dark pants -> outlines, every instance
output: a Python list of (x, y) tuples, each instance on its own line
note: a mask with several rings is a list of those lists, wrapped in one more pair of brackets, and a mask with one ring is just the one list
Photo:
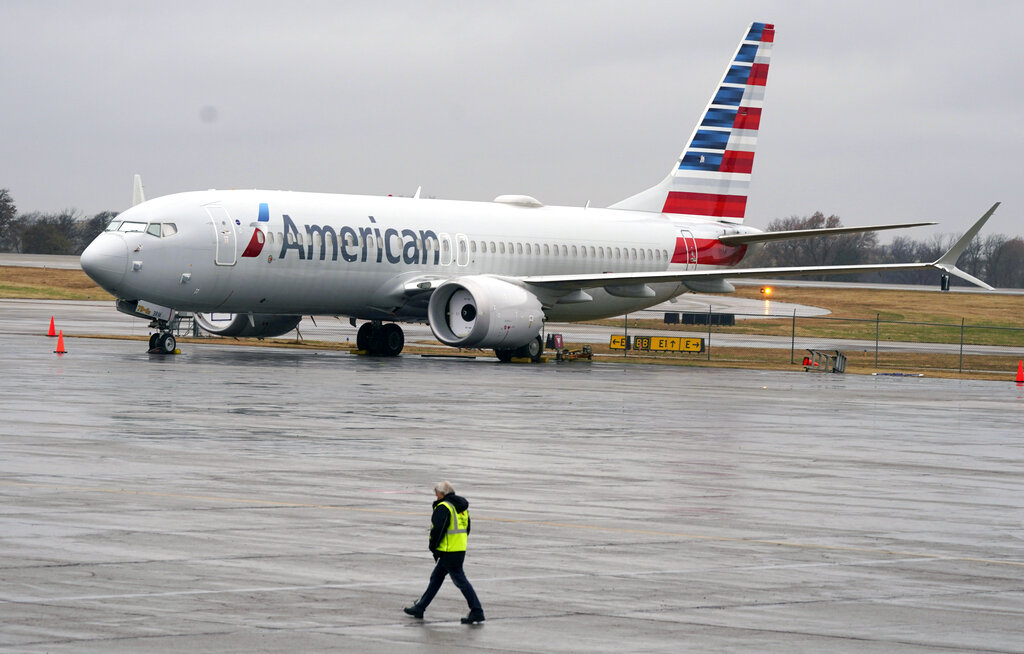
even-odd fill
[(441, 553), (431, 574), (428, 587), (416, 604), (418, 608), (422, 610), (427, 608), (441, 587), (446, 575), (450, 576), (454, 584), (462, 592), (471, 611), (482, 611), (482, 606), (471, 584), (465, 575), (463, 567), (466, 552), (444, 552)]

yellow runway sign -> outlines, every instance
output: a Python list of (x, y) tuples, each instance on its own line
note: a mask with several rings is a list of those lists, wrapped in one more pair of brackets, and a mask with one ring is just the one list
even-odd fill
[(630, 338), (631, 342), (627, 348), (626, 336), (621, 335), (612, 335), (610, 339), (610, 349), (629, 349), (647, 351), (672, 351), (700, 353), (704, 351), (704, 338), (650, 336), (636, 336)]

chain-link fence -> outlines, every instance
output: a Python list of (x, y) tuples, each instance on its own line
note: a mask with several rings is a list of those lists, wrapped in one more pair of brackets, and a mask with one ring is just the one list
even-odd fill
[[(839, 351), (845, 356), (849, 372), (941, 370), (957, 373), (1013, 373), (1024, 356), (1024, 329), (973, 323), (964, 318), (958, 322), (936, 323), (876, 319), (872, 320), (814, 316), (749, 314), (662, 314), (650, 311), (593, 323), (548, 323), (544, 334), (548, 349), (578, 349), (587, 344), (597, 356), (639, 357), (757, 367), (800, 366), (811, 351)], [(357, 329), (346, 317), (318, 316), (305, 318), (296, 330), (278, 339), (354, 347)], [(404, 325), (407, 348), (437, 346), (440, 353), (452, 351), (438, 343), (426, 325)], [(193, 331), (191, 322), (181, 324), (183, 334)], [(676, 349), (658, 349), (667, 343)], [(631, 349), (621, 349), (627, 339)]]
[(704, 314), (666, 314), (663, 321), (630, 316), (597, 324), (548, 325), (548, 333), (558, 333), (569, 349), (587, 342), (599, 353), (629, 357), (675, 358), (723, 363), (800, 366), (816, 351), (840, 351), (850, 367), (861, 372), (930, 369), (956, 372), (1013, 373), (1024, 356), (1024, 329), (971, 323), (965, 317), (958, 322), (942, 323), (883, 320), (880, 315), (873, 320), (816, 316), (708, 313)]

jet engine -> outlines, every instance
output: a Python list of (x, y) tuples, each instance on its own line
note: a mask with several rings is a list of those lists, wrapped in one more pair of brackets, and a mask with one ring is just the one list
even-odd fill
[(215, 335), (229, 337), (254, 337), (259, 338), (280, 336), (293, 330), (302, 319), (302, 315), (255, 314), (251, 314), (207, 313), (197, 313), (193, 314), (196, 322), (202, 329)]
[(494, 277), (484, 276), (469, 276), (446, 281), (436, 288), (429, 301), (428, 316), (431, 329), (438, 340), (449, 346), (506, 349), (523, 346), (539, 335), (543, 322), (543, 311), (539, 299), (524, 288)]

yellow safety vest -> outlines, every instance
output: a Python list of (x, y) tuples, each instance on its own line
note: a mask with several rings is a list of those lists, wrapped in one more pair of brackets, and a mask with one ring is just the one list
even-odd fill
[(466, 551), (468, 542), (468, 531), (469, 515), (468, 510), (461, 513), (457, 513), (453, 505), (448, 501), (440, 503), (448, 508), (450, 516), (448, 527), (437, 548), (438, 551), (447, 552), (453, 552)]

